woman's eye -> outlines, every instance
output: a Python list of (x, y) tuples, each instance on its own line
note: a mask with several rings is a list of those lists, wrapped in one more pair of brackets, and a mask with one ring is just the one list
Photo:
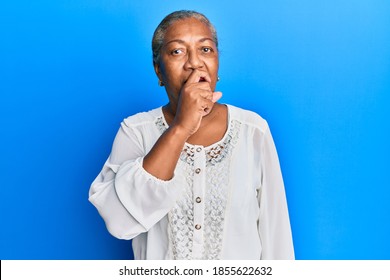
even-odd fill
[(202, 50), (203, 52), (208, 53), (212, 51), (212, 48), (207, 47), (203, 47)]
[(172, 53), (170, 54), (174, 55), (178, 55), (182, 53), (183, 53), (183, 51), (179, 49), (176, 49), (170, 52)]

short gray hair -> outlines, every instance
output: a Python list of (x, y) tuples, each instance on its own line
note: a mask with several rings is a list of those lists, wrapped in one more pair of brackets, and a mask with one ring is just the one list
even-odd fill
[(194, 18), (200, 21), (208, 26), (212, 34), (212, 36), (218, 50), (218, 42), (217, 33), (215, 28), (206, 16), (198, 12), (190, 10), (180, 10), (172, 13), (166, 16), (157, 27), (153, 35), (152, 41), (153, 63), (158, 65), (160, 61), (160, 54), (163, 43), (167, 29), (174, 23), (179, 20), (190, 18)]

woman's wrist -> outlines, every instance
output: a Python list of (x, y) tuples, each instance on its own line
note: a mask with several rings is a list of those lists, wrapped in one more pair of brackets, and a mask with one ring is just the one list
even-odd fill
[(188, 139), (191, 135), (191, 133), (185, 128), (179, 125), (176, 125), (174, 124), (170, 126), (166, 132), (167, 134), (171, 134), (172, 136), (175, 141), (179, 141), (183, 143), (184, 144)]

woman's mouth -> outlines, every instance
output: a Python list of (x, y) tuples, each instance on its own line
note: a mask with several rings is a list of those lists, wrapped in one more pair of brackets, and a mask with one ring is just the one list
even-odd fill
[[(207, 82), (206, 78), (204, 77), (200, 77), (198, 82)], [(186, 84), (188, 80), (188, 79), (184, 81), (184, 84)]]

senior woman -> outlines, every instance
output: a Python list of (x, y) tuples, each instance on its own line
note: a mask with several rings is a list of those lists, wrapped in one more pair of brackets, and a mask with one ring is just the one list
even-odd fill
[(165, 87), (169, 101), (165, 106), (131, 116), (123, 121), (113, 144), (112, 151), (101, 172), (92, 184), (89, 198), (105, 221), (108, 231), (114, 236), (121, 239), (131, 239), (135, 259), (294, 259), (294, 253), (285, 192), (277, 154), (269, 128), (265, 120), (255, 113), (217, 102), (223, 94), (215, 90), (218, 79), (219, 56), (217, 35), (214, 27), (204, 15), (194, 11), (177, 11), (166, 16), (154, 32), (152, 43), (154, 68), (161, 86)]

